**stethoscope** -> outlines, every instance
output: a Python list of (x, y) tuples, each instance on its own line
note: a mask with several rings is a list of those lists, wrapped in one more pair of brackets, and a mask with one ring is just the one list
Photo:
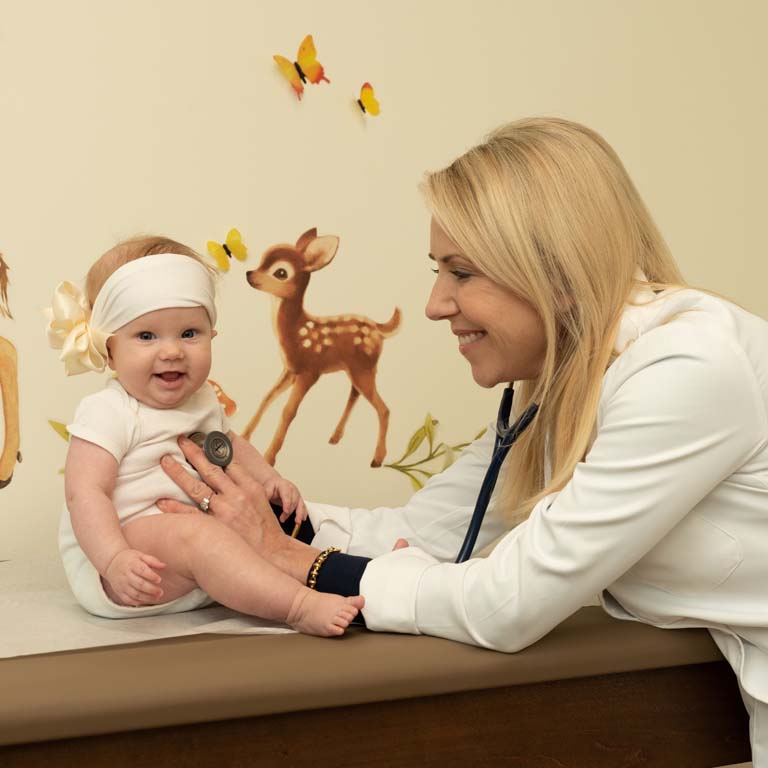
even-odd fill
[[(491, 461), (484, 478), (464, 540), (455, 562), (462, 563), (470, 558), (502, 465), (511, 447), (530, 424), (538, 411), (539, 406), (535, 403), (528, 407), (512, 426), (508, 425), (514, 393), (512, 386), (507, 386), (503, 393), (497, 418), (495, 443)], [(227, 435), (219, 431), (212, 431), (208, 433), (198, 432), (190, 433), (189, 438), (201, 448), (209, 461), (219, 467), (226, 468), (233, 458), (233, 446)], [(298, 524), (293, 532), (294, 538), (298, 531)]]
[(469, 559), (476, 542), (500, 469), (511, 447), (533, 420), (539, 408), (538, 404), (534, 403), (528, 407), (512, 426), (508, 426), (514, 392), (511, 385), (504, 389), (497, 418), (495, 443), (491, 461), (484, 478), (464, 540), (455, 562), (462, 563)]
[[(224, 469), (230, 464), (233, 458), (233, 449), (232, 442), (225, 433), (215, 430), (208, 433), (197, 431), (187, 436), (191, 440), (203, 450), (205, 456), (211, 463)], [(301, 522), (297, 522), (294, 526), (291, 536), (295, 538), (297, 537), (301, 526)]]
[(231, 441), (225, 433), (215, 430), (208, 433), (199, 432), (193, 432), (187, 437), (200, 447), (203, 451), (207, 459), (213, 464), (222, 468), (226, 468), (232, 460), (233, 456), (233, 447)]

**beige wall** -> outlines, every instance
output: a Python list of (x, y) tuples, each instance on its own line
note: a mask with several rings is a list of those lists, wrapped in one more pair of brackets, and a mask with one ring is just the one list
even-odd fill
[[(67, 378), (45, 341), (42, 313), (58, 280), (81, 279), (93, 258), (118, 239), (139, 232), (164, 232), (199, 248), (237, 225), (251, 250), (250, 262), (235, 265), (221, 282), (221, 319), (213, 372), (241, 407), (233, 423), (241, 429), (281, 369), (266, 296), (247, 288), (243, 273), (271, 243), (292, 240), (311, 225), (342, 238), (335, 262), (312, 279), (306, 305), (315, 313), (361, 312), (383, 322), (397, 303), (405, 313), (402, 332), (386, 342), (379, 373), (380, 391), (392, 409), (389, 459), (395, 458), (428, 410), (441, 420), (442, 437), (454, 443), (469, 437), (494, 413), (497, 393), (477, 389), (446, 328), (423, 319), (423, 304), (432, 280), (427, 259), (427, 218), (416, 188), (423, 170), (443, 165), (500, 122), (527, 115), (558, 115), (584, 122), (602, 133), (622, 156), (691, 282), (713, 287), (768, 317), (768, 281), (764, 229), (766, 158), (765, 54), (758, 52), (768, 16), (763, 2), (686, 0), (405, 2), (254, 2), (250, 0), (69, 0), (65, 3), (1, 0), (0, 10), (0, 248), (12, 269), (9, 295), (15, 320), (0, 319), (0, 333), (19, 348), (23, 464), (0, 497), (0, 558), (54, 551), (65, 447), (45, 420), (68, 420), (80, 398), (102, 386), (97, 375)], [(409, 483), (390, 470), (368, 468), (375, 437), (375, 414), (365, 402), (357, 406), (342, 444), (326, 445), (347, 397), (347, 382), (338, 374), (324, 378), (307, 397), (277, 464), (311, 498), (353, 504), (396, 503), (408, 497)], [(331, 85), (309, 86), (300, 105), (275, 69), (272, 53), (293, 57), (302, 36), (312, 32)], [(363, 119), (352, 103), (363, 80), (373, 81), (383, 107), (379, 119)], [(267, 446), (280, 409), (274, 406), (255, 434), (256, 445)]]

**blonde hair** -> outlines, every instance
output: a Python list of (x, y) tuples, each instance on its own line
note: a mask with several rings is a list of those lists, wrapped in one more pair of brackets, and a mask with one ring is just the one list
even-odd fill
[(139, 236), (123, 241), (106, 252), (92, 265), (87, 274), (85, 284), (85, 293), (91, 309), (99, 292), (106, 281), (116, 270), (128, 263), (137, 259), (157, 254), (172, 253), (189, 256), (202, 264), (214, 276), (218, 273), (198, 252), (166, 236), (148, 236)]
[[(537, 416), (510, 453), (503, 470), (499, 507), (511, 526), (527, 518), (537, 501), (564, 487), (591, 444), (603, 376), (614, 357), (613, 346), (623, 308), (638, 282), (655, 290), (687, 285), (619, 157), (601, 136), (582, 125), (557, 118), (529, 118), (506, 124), (444, 169), (427, 175), (422, 186), (429, 208), (448, 236), (485, 275), (527, 300), (541, 317), (546, 335), (546, 356), (539, 376), (516, 387), (516, 414), (535, 401), (542, 405)], [(545, 484), (545, 462), (550, 461), (551, 481)], [(635, 279), (638, 267), (647, 276), (647, 283)]]

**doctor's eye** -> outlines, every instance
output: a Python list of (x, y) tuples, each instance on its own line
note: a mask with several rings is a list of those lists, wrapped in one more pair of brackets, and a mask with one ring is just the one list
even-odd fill
[(463, 270), (455, 269), (450, 272), (457, 280), (462, 281), (466, 280), (472, 277), (472, 273)]
[(146, 331), (142, 331), (137, 333), (137, 338), (142, 341), (149, 341), (155, 338), (154, 332)]

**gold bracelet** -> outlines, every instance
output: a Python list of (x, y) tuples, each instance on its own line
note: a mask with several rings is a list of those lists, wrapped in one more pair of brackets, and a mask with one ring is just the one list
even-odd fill
[(321, 552), (314, 561), (308, 573), (306, 584), (308, 588), (313, 590), (316, 589), (317, 580), (320, 569), (330, 555), (337, 552), (341, 552), (340, 547), (331, 546)]

